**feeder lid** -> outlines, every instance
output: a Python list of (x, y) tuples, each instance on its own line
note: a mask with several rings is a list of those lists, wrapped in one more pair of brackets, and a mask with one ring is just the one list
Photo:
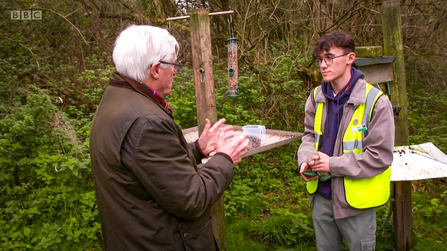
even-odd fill
[(234, 41), (238, 41), (238, 38), (234, 37), (227, 39), (226, 42)]
[(392, 56), (382, 56), (384, 57), (366, 58), (356, 58), (354, 63), (355, 65), (355, 66), (359, 67), (371, 65), (384, 64), (394, 63), (396, 57)]

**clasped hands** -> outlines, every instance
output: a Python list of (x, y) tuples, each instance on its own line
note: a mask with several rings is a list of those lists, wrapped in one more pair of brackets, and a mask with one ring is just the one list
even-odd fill
[(198, 143), (203, 153), (207, 155), (214, 151), (217, 153), (221, 152), (226, 154), (231, 157), (232, 160), (235, 165), (241, 162), (242, 156), (246, 153), (247, 149), (248, 142), (246, 139), (246, 135), (242, 134), (238, 137), (230, 141), (226, 141), (226, 140), (234, 137), (233, 126), (229, 125), (230, 126), (220, 127), (225, 123), (226, 119), (223, 118), (217, 121), (212, 127), (210, 121), (206, 118), (206, 124), (202, 133), (199, 138)]
[(330, 171), (329, 164), (329, 156), (326, 154), (322, 152), (318, 151), (313, 157), (312, 155), (312, 160), (307, 163), (305, 162), (301, 164), (300, 169), (300, 173), (304, 180), (307, 181), (311, 181), (319, 178), (318, 174), (314, 176), (309, 176), (305, 175), (305, 171), (306, 172), (327, 173), (331, 172)]

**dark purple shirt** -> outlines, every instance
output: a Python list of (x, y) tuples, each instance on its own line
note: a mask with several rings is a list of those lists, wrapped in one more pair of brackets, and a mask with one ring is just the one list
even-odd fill
[[(322, 84), (322, 89), (323, 93), (327, 99), (327, 112), (326, 121), (324, 127), (324, 133), (321, 138), (321, 142), (319, 142), (320, 150), (329, 156), (333, 156), (335, 146), (335, 142), (337, 137), (341, 120), (343, 116), (343, 108), (346, 103), (350, 97), (351, 92), (359, 78), (364, 78), (364, 74), (360, 71), (353, 67), (351, 69), (351, 79), (343, 89), (334, 97), (333, 90), (331, 84), (323, 81)], [(322, 196), (328, 199), (332, 199), (331, 188), (331, 180), (323, 182), (319, 181), (318, 189), (318, 193)]]

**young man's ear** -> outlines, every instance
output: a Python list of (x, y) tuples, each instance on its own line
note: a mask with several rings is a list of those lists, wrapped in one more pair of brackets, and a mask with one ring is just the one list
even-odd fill
[(149, 69), (151, 77), (155, 79), (158, 79), (160, 76), (160, 62), (157, 62), (153, 64), (152, 65)]
[(347, 63), (352, 65), (353, 64), (354, 64), (356, 58), (356, 54), (353, 52), (352, 52), (348, 54), (348, 61)]

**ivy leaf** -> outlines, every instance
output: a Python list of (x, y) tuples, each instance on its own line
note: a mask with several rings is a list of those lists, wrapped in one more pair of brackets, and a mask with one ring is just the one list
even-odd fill
[(27, 227), (25, 227), (23, 231), (24, 236), (29, 236), (31, 232), (31, 229)]

